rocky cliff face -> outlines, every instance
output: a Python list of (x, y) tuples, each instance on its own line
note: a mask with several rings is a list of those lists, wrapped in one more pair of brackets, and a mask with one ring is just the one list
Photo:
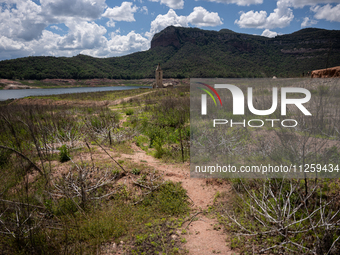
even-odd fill
[(278, 46), (283, 54), (302, 54), (320, 51), (328, 51), (332, 48), (332, 51), (339, 51), (340, 36), (339, 31), (329, 31), (321, 29), (315, 29), (311, 28), (303, 29), (292, 34), (284, 35), (273, 38), (268, 38), (261, 36), (236, 33), (228, 29), (224, 29), (217, 31), (202, 30), (197, 28), (187, 28), (170, 26), (160, 32), (155, 34), (151, 42), (151, 49), (159, 46), (163, 47), (172, 46), (179, 48), (187, 42), (203, 46), (211, 43), (229, 45), (240, 51), (252, 52), (253, 47), (268, 45), (274, 45)]
[(152, 49), (158, 46), (165, 47), (170, 46), (174, 46), (175, 48), (179, 48), (186, 43), (196, 44), (201, 46), (206, 45), (213, 42), (220, 43), (227, 43), (241, 50), (250, 52), (252, 48), (248, 40), (254, 37), (264, 40), (268, 39), (263, 37), (243, 34), (238, 34), (230, 30), (226, 29), (219, 31), (213, 31), (203, 30), (196, 28), (186, 28), (170, 26), (160, 32), (155, 34), (151, 42), (151, 49)]
[(179, 47), (180, 45), (180, 41), (176, 32), (176, 31), (175, 27), (171, 26), (163, 30), (161, 34), (156, 34), (153, 38), (151, 42), (151, 49), (157, 47), (157, 46), (161, 46), (165, 47), (168, 46), (172, 46)]

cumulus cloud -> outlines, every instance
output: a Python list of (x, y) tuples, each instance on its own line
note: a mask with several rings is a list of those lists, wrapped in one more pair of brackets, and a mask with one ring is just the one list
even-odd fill
[(267, 17), (267, 11), (254, 12), (253, 10), (246, 12), (241, 12), (240, 19), (235, 20), (235, 24), (237, 24), (242, 28), (259, 28), (272, 29), (277, 27), (282, 28), (288, 26), (294, 17), (293, 12), (291, 8), (289, 8), (289, 4), (287, 0), (279, 0), (277, 3), (277, 8)]
[(100, 17), (106, 6), (105, 0), (40, 0), (41, 6), (44, 10), (44, 14), (48, 17), (77, 17), (94, 20)]
[(30, 53), (29, 55), (48, 55), (57, 56), (62, 54), (64, 56), (72, 56), (73, 51), (72, 51), (68, 49), (67, 50), (59, 49), (58, 44), (58, 43), (63, 37), (58, 34), (54, 33), (50, 31), (44, 30), (41, 37), (37, 40), (33, 40), (25, 43), (26, 48), (29, 49)]
[(186, 27), (190, 24), (201, 27), (208, 26), (217, 26), (223, 24), (223, 23), (217, 12), (209, 12), (202, 7), (195, 7), (191, 13), (187, 16), (181, 16), (177, 15), (173, 9), (170, 9), (167, 14), (163, 15), (159, 15), (151, 22), (151, 26), (150, 31), (145, 33), (145, 34), (150, 40), (154, 34), (159, 32), (165, 28), (172, 25), (173, 26)]
[(315, 13), (314, 18), (319, 19), (324, 19), (333, 22), (333, 21), (338, 22), (340, 22), (340, 4), (337, 5), (333, 7), (329, 4), (326, 5), (321, 7), (319, 6), (312, 7), (311, 10)]
[(200, 7), (195, 7), (193, 11), (187, 18), (188, 22), (194, 25), (202, 27), (205, 26), (215, 26), (222, 25), (223, 23), (217, 12), (209, 12), (205, 9), (204, 8), (199, 6)]
[[(293, 12), (290, 7), (295, 8), (301, 8), (305, 6), (314, 6), (310, 8), (315, 13), (314, 18), (319, 19), (325, 19), (331, 21), (340, 21), (340, 4), (333, 7), (329, 4), (321, 7), (317, 4), (335, 2), (340, 2), (340, 0), (277, 0), (277, 8), (272, 11), (268, 16), (266, 11), (256, 11), (252, 10), (247, 12), (240, 12), (240, 19), (235, 20), (235, 24), (237, 24), (242, 28), (252, 28), (267, 29), (280, 28), (287, 27), (291, 22), (294, 18)], [(305, 17), (301, 25), (303, 27), (314, 25), (318, 22), (307, 17)]]
[(176, 26), (187, 27), (188, 25), (187, 17), (185, 16), (178, 16), (174, 10), (170, 9), (167, 14), (163, 15), (159, 14), (151, 23), (151, 25), (150, 32), (145, 32), (146, 36), (150, 38), (156, 33), (171, 25)]
[(0, 54), (2, 59), (32, 55), (73, 56), (80, 53), (90, 55), (96, 57), (107, 57), (123, 55), (133, 52), (147, 50), (150, 45), (150, 40), (133, 31), (130, 32), (126, 35), (119, 35), (119, 30), (116, 30), (116, 33), (112, 33), (110, 39), (108, 39), (103, 35), (107, 32), (105, 28), (93, 22), (81, 21), (70, 21), (67, 25), (69, 29), (68, 34), (63, 36), (54, 33), (50, 31), (44, 30), (41, 37), (39, 39), (30, 41), (19, 42), (3, 36), (0, 36)]
[(13, 40), (4, 36), (0, 36), (0, 50), (10, 51), (15, 50), (21, 50), (25, 49), (25, 45), (24, 43)]
[(265, 25), (267, 17), (267, 13), (266, 11), (262, 11), (258, 12), (258, 11), (255, 12), (252, 10), (246, 13), (242, 12), (241, 13), (240, 19), (235, 21), (235, 23), (239, 25), (242, 28), (263, 28), (264, 24)]
[(262, 33), (261, 36), (272, 38), (276, 37), (277, 36), (277, 32), (271, 31), (269, 29), (265, 29)]
[(4, 59), (20, 57), (27, 55), (28, 55), (33, 52), (26, 46), (24, 42), (20, 42), (4, 36), (0, 36), (0, 54), (2, 59)]
[[(114, 21), (134, 21), (134, 13), (138, 11), (138, 8), (130, 2), (124, 2), (119, 6), (112, 8), (106, 8), (105, 0), (40, 0), (41, 5), (37, 4), (31, 0), (0, 0), (3, 3), (0, 7), (0, 59), (4, 59), (35, 55), (72, 56), (80, 53), (98, 57), (108, 57), (126, 54), (136, 51), (149, 49), (150, 39), (132, 31), (125, 35), (119, 35), (120, 29), (116, 29), (116, 34), (112, 34), (110, 39), (107, 36), (107, 28), (92, 21), (103, 16), (110, 19), (106, 24), (109, 28), (116, 25)], [(62, 29), (58, 25), (64, 23), (67, 28), (67, 34), (63, 35), (58, 34)], [(148, 9), (144, 6), (139, 9), (141, 13), (147, 13)], [(44, 29), (49, 26), (51, 31)]]
[(305, 17), (303, 20), (303, 22), (301, 24), (301, 28), (308, 27), (309, 27), (313, 25), (317, 24), (318, 21), (310, 19), (309, 17)]
[(340, 3), (340, 0), (286, 0), (286, 2), (290, 4), (292, 7), (297, 8), (301, 8), (305, 6), (313, 6), (319, 4), (336, 3)]
[(94, 22), (81, 21), (77, 20), (68, 21), (65, 25), (69, 28), (68, 34), (63, 37), (58, 43), (59, 49), (91, 49), (97, 47), (105, 47), (106, 39), (103, 35), (108, 31), (102, 26), (99, 25)]
[(184, 5), (184, 1), (182, 0), (150, 0), (148, 1), (156, 2), (160, 2), (160, 3), (165, 5), (169, 7), (169, 8), (176, 9), (183, 9)]
[(288, 26), (293, 19), (294, 17), (293, 12), (291, 8), (288, 8), (289, 4), (285, 3), (287, 2), (283, 0), (277, 2), (277, 8), (273, 10), (275, 12), (271, 13), (267, 19), (267, 23), (265, 28), (275, 28), (277, 27), (282, 28)]
[(141, 10), (141, 12), (147, 15), (148, 13), (148, 8), (146, 6), (142, 6), (140, 10)]
[(236, 4), (240, 6), (247, 6), (255, 4), (262, 4), (263, 2), (263, 0), (206, 0), (210, 2), (215, 2), (229, 4)]
[(106, 21), (106, 26), (109, 27), (115, 27), (115, 23), (111, 18), (107, 23)]
[(63, 30), (59, 27), (55, 25), (53, 25), (49, 28), (56, 30), (61, 31)]
[(108, 43), (108, 48), (110, 52), (115, 54), (116, 55), (121, 55), (129, 53), (132, 51), (141, 51), (146, 50), (149, 48), (150, 44), (149, 40), (141, 35), (132, 31), (125, 35), (120, 35), (113, 33), (111, 33), (111, 39)]
[(4, 6), (0, 9), (1, 13), (0, 18), (1, 27), (0, 25), (0, 34), (9, 38), (16, 39), (22, 39), (27, 41), (35, 39), (41, 36), (43, 30), (47, 25), (47, 23), (40, 14), (41, 12), (41, 7), (30, 0), (26, 1), (21, 1), (15, 2), (16, 8), (10, 4), (11, 5)]
[(11, 58), (21, 57), (31, 55), (49, 55), (56, 56), (54, 55), (72, 56), (75, 51), (67, 50), (60, 51), (57, 44), (63, 37), (50, 31), (43, 30), (41, 35), (38, 39), (34, 39), (30, 41), (23, 41), (13, 40), (9, 38), (2, 36), (0, 38), (0, 54), (2, 59)]
[(112, 20), (119, 21), (125, 21), (130, 22), (135, 21), (134, 14), (136, 11), (137, 13), (138, 7), (136, 6), (132, 6), (133, 3), (131, 2), (122, 2), (121, 6), (117, 6), (113, 8), (107, 8), (102, 16), (108, 18)]

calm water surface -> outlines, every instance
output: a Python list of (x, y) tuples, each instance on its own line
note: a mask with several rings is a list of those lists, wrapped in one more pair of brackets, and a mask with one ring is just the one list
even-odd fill
[(59, 94), (82, 93), (93, 92), (104, 91), (127, 90), (141, 88), (151, 88), (146, 86), (140, 87), (123, 86), (120, 86), (116, 87), (85, 87), (69, 88), (65, 88), (43, 89), (31, 89), (9, 90), (0, 90), (0, 101), (11, 99), (23, 98), (29, 96), (34, 96), (55, 95)]

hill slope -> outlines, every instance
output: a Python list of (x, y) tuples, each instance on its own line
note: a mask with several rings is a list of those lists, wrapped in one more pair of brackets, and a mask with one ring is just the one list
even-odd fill
[(150, 50), (135, 53), (125, 56), (101, 59), (83, 55), (68, 58), (64, 57), (29, 57), (3, 61), (0, 62), (0, 78), (38, 79), (51, 78), (72, 78), (77, 79), (100, 78), (154, 78), (154, 71), (158, 63), (161, 63), (165, 77), (270, 77), (274, 75), (281, 77), (301, 76), (302, 74), (315, 69), (319, 69), (340, 65), (340, 30), (328, 30), (307, 28), (294, 33), (270, 38), (260, 36), (236, 33), (227, 29), (216, 31), (203, 30), (196, 28), (186, 28), (170, 26), (155, 35), (152, 40)]

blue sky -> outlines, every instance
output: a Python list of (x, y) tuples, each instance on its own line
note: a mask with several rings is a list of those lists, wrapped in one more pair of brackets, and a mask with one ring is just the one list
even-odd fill
[(129, 1), (111, 0), (0, 0), (0, 60), (31, 56), (74, 56), (78, 54), (84, 54), (96, 57), (109, 57), (126, 55), (134, 52), (148, 50), (153, 35), (170, 25), (186, 27), (196, 27), (211, 30), (230, 29), (236, 32), (273, 37), (277, 35), (291, 33), (306, 27), (313, 27), (329, 29), (340, 29), (340, 0), (227, 0), (133, 0)]

